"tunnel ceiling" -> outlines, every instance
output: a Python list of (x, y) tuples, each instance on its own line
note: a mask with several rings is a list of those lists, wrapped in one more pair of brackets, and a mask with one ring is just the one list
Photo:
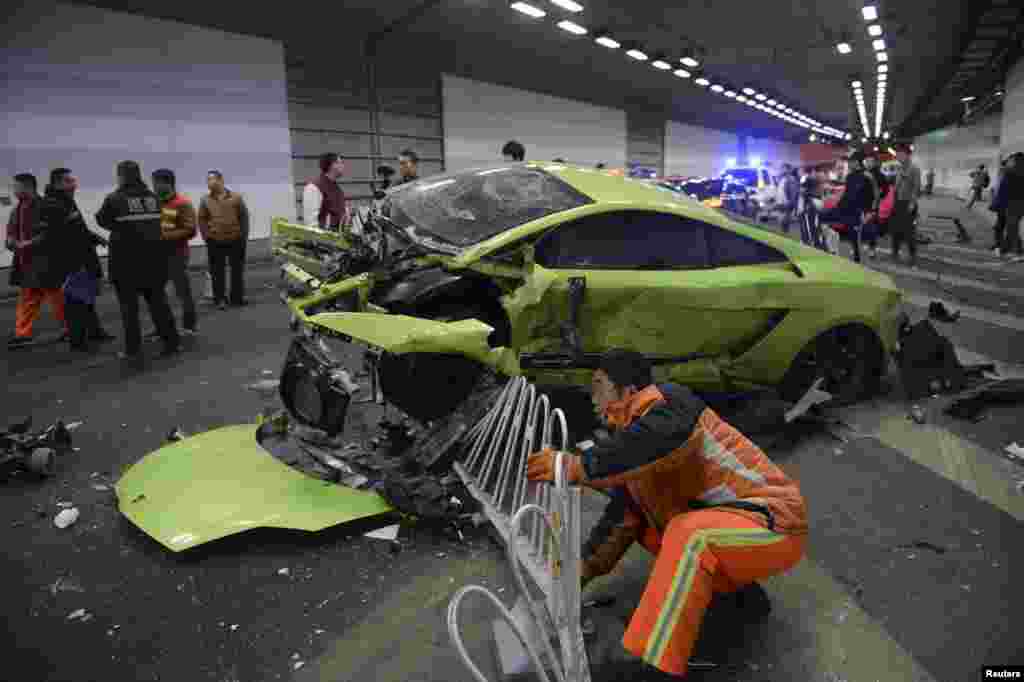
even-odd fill
[[(345, 61), (358, 59), (362, 39), (426, 4), (431, 7), (381, 44), (381, 82), (413, 80), (439, 70), (467, 77), (650, 113), (705, 126), (794, 141), (806, 141), (807, 132), (666, 72), (594, 43), (594, 31), (603, 28), (625, 45), (634, 40), (650, 55), (665, 54), (677, 69), (679, 58), (696, 50), (702, 67), (693, 71), (738, 91), (749, 86), (838, 129), (860, 132), (849, 83), (856, 76), (866, 77), (867, 111), (873, 128), (875, 58), (861, 11), (863, 0), (693, 0), (685, 4), (628, 0), (577, 0), (585, 8), (579, 14), (566, 11), (545, 0), (529, 0), (549, 13), (542, 19), (531, 19), (509, 8), (505, 0), (356, 0), (298, 8), (286, 3), (249, 3), (243, 13), (230, 3), (203, 3), (191, 0), (153, 6), (136, 0), (103, 0), (86, 4), (281, 40), (286, 45), (289, 61), (325, 72), (345, 70)], [(879, 0), (878, 8), (890, 59), (890, 90), (885, 129), (919, 129), (935, 93), (944, 91), (971, 36), (973, 15), (966, 0), (916, 0), (912, 3)], [(591, 30), (588, 36), (573, 36), (555, 26), (567, 18)], [(853, 47), (851, 54), (839, 55), (835, 45), (845, 38)]]

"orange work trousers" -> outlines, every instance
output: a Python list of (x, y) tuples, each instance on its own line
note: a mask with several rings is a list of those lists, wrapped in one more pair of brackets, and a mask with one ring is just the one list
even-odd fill
[(633, 615), (623, 640), (624, 648), (665, 673), (684, 676), (707, 607), (716, 592), (734, 592), (753, 582), (788, 570), (797, 564), (804, 555), (805, 536), (786, 535), (774, 532), (739, 514), (718, 510), (699, 510), (676, 516), (661, 535), (649, 527), (641, 543), (657, 557), (640, 603)]
[(47, 303), (53, 312), (55, 319), (66, 327), (64, 290), (60, 288), (21, 288), (16, 308), (16, 320), (15, 335), (20, 338), (28, 338), (32, 336), (33, 324), (39, 316), (42, 304)]

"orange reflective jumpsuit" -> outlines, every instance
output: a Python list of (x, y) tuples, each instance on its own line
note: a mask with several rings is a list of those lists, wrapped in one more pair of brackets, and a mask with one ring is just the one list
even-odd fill
[(658, 557), (641, 600), (622, 641), (627, 650), (666, 673), (684, 675), (705, 612), (714, 592), (733, 592), (748, 584), (794, 567), (803, 556), (807, 529), (806, 506), (798, 486), (757, 447), (684, 387), (667, 384), (648, 387), (628, 400), (610, 407), (607, 416), (615, 432), (612, 438), (585, 450), (581, 457), (590, 487), (610, 489), (612, 500), (584, 548), (583, 577), (587, 579), (608, 573), (636, 540)]

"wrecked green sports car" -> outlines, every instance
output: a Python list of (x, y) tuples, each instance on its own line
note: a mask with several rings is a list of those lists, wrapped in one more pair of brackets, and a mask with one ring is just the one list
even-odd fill
[[(436, 475), (451, 466), (444, 458), (493, 401), (482, 389), (505, 376), (525, 376), (541, 387), (587, 385), (600, 354), (612, 348), (635, 349), (653, 359), (658, 380), (671, 380), (708, 392), (780, 387), (783, 397), (795, 401), (817, 382), (839, 402), (854, 401), (873, 391), (897, 342), (903, 319), (900, 293), (887, 276), (744, 224), (684, 196), (601, 171), (556, 164), (514, 164), (471, 170), (420, 180), (391, 190), (340, 234), (274, 220), (274, 250), (282, 263), (283, 292), (297, 335), (284, 362), (279, 394), (290, 416), (323, 443), (304, 442), (299, 428), (247, 425), (219, 429), (163, 446), (128, 469), (116, 486), (120, 509), (133, 523), (174, 552), (252, 528), (275, 527), (313, 531), (393, 509), (377, 489), (345, 482), (373, 474), (358, 463), (382, 464), (379, 453), (351, 457), (340, 442), (350, 405), (358, 401), (392, 404), (428, 427), (418, 446), (425, 474)], [(344, 477), (324, 481), (294, 463), (300, 457), (312, 457)], [(450, 500), (448, 492), (434, 484), (436, 500)]]
[[(275, 252), (288, 262), (283, 269), (292, 285), (286, 297), (296, 326), (362, 345), (379, 379), (384, 399), (418, 420), (438, 419), (464, 400), (485, 366), (505, 375), (524, 375), (541, 385), (587, 385), (599, 354), (612, 348), (631, 348), (652, 357), (661, 379), (670, 379), (703, 390), (741, 390), (773, 384), (794, 401), (820, 377), (837, 402), (854, 401), (873, 391), (897, 342), (902, 296), (888, 276), (742, 223), (680, 195), (601, 171), (556, 164), (535, 163), (495, 166), (432, 177), (392, 189), (376, 210), (362, 216), (350, 233), (338, 235), (275, 220)], [(317, 259), (315, 250), (335, 255)]]

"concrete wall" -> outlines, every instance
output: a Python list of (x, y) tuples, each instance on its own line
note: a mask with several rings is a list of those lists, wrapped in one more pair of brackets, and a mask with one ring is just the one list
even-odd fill
[(925, 175), (930, 169), (935, 171), (935, 193), (967, 197), (970, 184), (969, 174), (981, 164), (986, 164), (994, 186), (1000, 153), (1000, 141), (1003, 124), (1001, 116), (994, 115), (982, 119), (969, 126), (953, 126), (929, 132), (915, 139), (915, 160)]
[[(214, 167), (224, 172), (228, 186), (244, 195), (251, 211), (253, 239), (268, 237), (271, 215), (294, 215), (291, 160), (283, 46), (277, 42), (94, 8), (44, 1), (21, 5), (5, 18), (5, 40), (1, 41), (3, 132), (0, 141), (0, 171), (6, 179), (18, 172), (33, 172), (44, 186), (51, 167), (69, 166), (80, 179), (79, 205), (90, 222), (105, 194), (113, 190), (115, 163), (125, 159), (138, 160), (146, 175), (161, 166), (176, 172), (180, 189), (197, 201), (205, 190), (206, 171)], [(10, 253), (2, 252), (0, 267), (10, 265)]]
[(665, 139), (665, 175), (708, 176), (718, 175), (726, 166), (727, 159), (741, 157), (738, 135), (673, 121), (667, 121)]
[(1009, 72), (1004, 89), (1003, 116), (1002, 120), (1000, 145), (1002, 157), (1017, 152), (1024, 152), (1024, 59), (1021, 59)]
[(625, 166), (627, 151), (627, 129), (625, 112), (552, 96), (445, 75), (442, 80), (443, 92), (445, 168), (449, 172), (502, 161), (501, 148), (507, 140), (516, 139), (526, 147), (526, 160), (549, 160), (563, 158), (572, 163), (591, 166), (604, 162), (609, 168)]
[(794, 166), (800, 165), (801, 161), (800, 146), (770, 139), (748, 138), (747, 143), (747, 150), (748, 156), (758, 156), (763, 163), (770, 164), (770, 168), (776, 173), (781, 172), (782, 165), (787, 163)]

